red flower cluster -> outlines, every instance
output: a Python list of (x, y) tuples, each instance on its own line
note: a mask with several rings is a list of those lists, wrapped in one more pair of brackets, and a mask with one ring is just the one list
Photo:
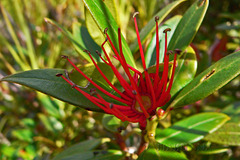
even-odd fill
[[(119, 52), (116, 48), (107, 33), (107, 28), (105, 31), (106, 39), (101, 46), (102, 49), (106, 58), (106, 61), (99, 52), (97, 52), (103, 62), (110, 66), (114, 73), (124, 90), (123, 92), (116, 88), (107, 78), (101, 70), (91, 55), (90, 51), (86, 51), (89, 55), (92, 61), (96, 68), (105, 80), (112, 88), (115, 91), (120, 95), (116, 96), (108, 92), (104, 89), (98, 85), (89, 77), (84, 74), (73, 62), (69, 60), (67, 56), (62, 56), (69, 61), (74, 68), (92, 84), (95, 88), (90, 89), (90, 92), (88, 93), (82, 90), (81, 87), (73, 83), (70, 79), (67, 70), (65, 76), (59, 74), (56, 76), (60, 76), (74, 88), (96, 105), (105, 111), (106, 113), (114, 115), (123, 121), (127, 121), (135, 123), (138, 122), (142, 130), (146, 128), (147, 118), (156, 114), (156, 109), (164, 105), (169, 101), (171, 97), (170, 92), (172, 86), (176, 64), (176, 55), (175, 53), (172, 70), (170, 78), (168, 77), (169, 63), (169, 54), (173, 52), (167, 52), (167, 32), (171, 30), (169, 28), (164, 30), (165, 38), (164, 66), (163, 72), (159, 72), (159, 65), (160, 67), (159, 58), (159, 47), (158, 24), (158, 17), (155, 18), (156, 24), (156, 73), (149, 73), (146, 65), (143, 50), (141, 43), (136, 18), (134, 14), (134, 20), (138, 43), (144, 72), (142, 73), (136, 69), (131, 66), (127, 64), (124, 56), (122, 50), (121, 33), (119, 28), (118, 32)], [(108, 40), (114, 52), (114, 56), (121, 64), (129, 80), (129, 82), (124, 79), (117, 69), (112, 63), (104, 47), (104, 45)], [(106, 95), (126, 105), (121, 105), (115, 104), (111, 102), (106, 101), (96, 90), (97, 89), (102, 92)], [(175, 50), (176, 54), (180, 52), (179, 50)], [(132, 75), (129, 70), (132, 70), (134, 74)]]

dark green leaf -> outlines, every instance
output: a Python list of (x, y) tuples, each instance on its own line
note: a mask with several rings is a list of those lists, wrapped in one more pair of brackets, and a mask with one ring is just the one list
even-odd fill
[[(1, 81), (6, 81), (20, 84), (29, 87), (46, 94), (52, 96), (65, 102), (87, 109), (95, 111), (102, 111), (100, 108), (95, 105), (89, 100), (76, 90), (71, 87), (70, 85), (61, 78), (59, 77), (54, 76), (59, 73), (63, 73), (65, 72), (61, 69), (41, 69), (37, 70), (33, 70), (22, 72), (12, 75), (3, 78)], [(100, 76), (98, 71), (97, 71), (95, 67), (95, 70), (93, 65), (87, 65), (87, 67), (82, 67), (81, 70), (91, 77), (92, 74), (92, 80), (94, 81), (98, 81)], [(85, 86), (87, 82), (86, 83), (86, 79), (81, 79), (81, 81), (78, 81), (78, 85), (82, 85)], [(108, 66), (102, 63), (100, 64), (103, 64), (98, 66), (102, 67), (100, 68), (108, 71)], [(111, 72), (107, 72), (108, 74), (109, 80), (111, 81), (113, 77), (113, 73)], [(86, 91), (89, 91), (89, 87), (88, 90)]]
[(226, 84), (238, 75), (240, 74), (240, 69), (238, 66), (240, 62), (240, 51), (238, 51), (228, 56), (223, 58), (211, 66), (200, 74), (189, 84), (183, 89), (170, 105), (170, 107), (176, 107), (185, 105), (193, 103), (197, 101), (206, 97)]
[[(79, 24), (75, 23), (76, 24), (73, 24), (73, 36), (68, 30), (61, 26), (56, 22), (50, 19), (46, 18), (45, 17), (45, 21), (50, 24), (54, 26), (60, 30), (72, 43), (76, 49), (82, 57), (90, 62), (91, 62), (91, 60), (88, 54), (82, 50), (88, 49), (87, 50), (94, 52), (96, 51), (94, 50), (99, 50), (100, 48), (96, 44), (91, 38), (89, 35), (89, 34), (85, 28), (83, 27), (80, 28)], [(93, 54), (96, 60), (99, 60), (99, 58), (98, 56)]]
[(185, 12), (174, 33), (168, 47), (169, 50), (173, 50), (177, 48), (183, 50), (185, 50), (189, 44), (190, 44), (198, 30), (202, 22), (208, 7), (209, 1), (210, 0), (196, 0), (196, 2)]
[[(179, 0), (175, 1), (168, 5), (164, 8), (159, 11), (154, 17), (158, 16), (159, 18), (159, 19), (158, 23), (160, 24), (169, 13), (181, 3), (186, 0)], [(152, 31), (155, 27), (155, 20), (153, 17), (144, 28), (140, 31), (140, 36), (142, 44), (146, 39), (147, 37)], [(135, 53), (136, 52), (138, 48), (138, 45), (137, 38), (130, 46), (132, 53)]]
[(87, 54), (82, 50), (86, 49), (93, 53), (92, 55), (96, 61), (100, 61), (100, 57), (95, 53), (96, 50), (101, 51), (101, 49), (94, 41), (89, 34), (89, 33), (86, 27), (82, 26), (78, 23), (73, 23), (72, 28), (73, 36), (75, 40), (78, 44), (73, 43), (75, 48), (78, 52), (79, 53), (87, 60), (91, 62), (91, 61), (88, 54)]
[[(101, 144), (106, 143), (104, 142), (108, 142), (111, 140), (108, 138), (104, 138), (100, 139), (93, 139), (84, 141), (74, 145), (68, 148), (59, 154), (55, 157), (54, 158), (53, 160), (66, 159), (70, 159), (68, 158), (75, 155), (75, 157), (76, 159), (76, 154), (82, 154), (86, 153), (86, 155), (84, 157), (88, 155), (89, 156), (92, 158), (94, 155), (91, 150), (95, 148)], [(71, 157), (73, 158), (75, 158), (73, 157)], [(87, 152), (88, 151), (90, 152)], [(78, 157), (79, 159), (79, 156)]]
[(80, 160), (78, 159), (85, 160), (121, 160), (119, 159), (123, 158), (122, 152), (118, 150), (106, 150), (108, 151), (102, 150), (95, 150), (97, 151), (93, 151), (81, 152), (77, 154), (72, 155), (64, 158), (58, 158), (61, 160)]
[(220, 128), (216, 131), (206, 136), (204, 139), (208, 141), (224, 145), (237, 146), (239, 146), (240, 144), (240, 124), (238, 123), (226, 123)]
[(211, 133), (216, 130), (224, 124), (230, 118), (226, 115), (221, 113), (210, 112), (206, 112), (208, 113), (201, 113), (187, 118), (175, 123), (174, 125), (166, 129), (162, 130), (158, 129), (158, 133), (156, 133), (156, 138), (157, 142), (172, 148), (179, 147), (188, 144), (196, 142), (200, 140), (206, 135), (209, 133)]
[[(118, 27), (117, 23), (113, 17), (109, 10), (102, 0), (83, 0), (84, 4), (85, 4), (86, 8), (89, 12), (90, 13), (101, 32), (103, 35), (104, 33), (105, 28), (108, 28), (108, 33), (115, 47), (118, 48)], [(122, 37), (122, 43), (123, 53), (125, 57), (128, 64), (136, 68), (136, 65), (130, 49), (127, 44), (123, 36)]]

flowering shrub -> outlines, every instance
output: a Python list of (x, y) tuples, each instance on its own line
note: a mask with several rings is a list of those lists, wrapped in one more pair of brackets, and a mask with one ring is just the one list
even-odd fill
[[(138, 25), (142, 21), (137, 21), (137, 11), (133, 15), (134, 26), (136, 33), (136, 38), (129, 46), (123, 35), (124, 34), (128, 37), (126, 26), (117, 22), (118, 18), (112, 8), (116, 9), (111, 0), (82, 0), (85, 7), (85, 21), (87, 29), (82, 24), (74, 23), (72, 33), (49, 18), (45, 18), (46, 22), (57, 28), (67, 37), (82, 59), (82, 63), (79, 67), (72, 56), (61, 56), (72, 66), (66, 67), (72, 69), (37, 69), (36, 65), (32, 66), (32, 70), (21, 72), (4, 77), (1, 81), (17, 83), (29, 87), (65, 102), (90, 111), (105, 113), (102, 117), (96, 116), (96, 120), (91, 119), (91, 123), (101, 118), (101, 124), (111, 135), (102, 134), (88, 140), (83, 137), (84, 141), (70, 147), (56, 155), (54, 159), (107, 159), (120, 159), (124, 158), (133, 159), (145, 159), (150, 157), (154, 159), (191, 159), (188, 153), (208, 154), (226, 152), (226, 149), (215, 150), (211, 153), (212, 148), (201, 142), (203, 138), (209, 142), (235, 146), (240, 144), (238, 136), (236, 143), (226, 139), (232, 128), (239, 126), (235, 123), (228, 123), (230, 115), (225, 112), (199, 112), (198, 107), (200, 101), (215, 92), (236, 77), (240, 72), (238, 65), (240, 60), (240, 52), (237, 51), (221, 59), (200, 73), (197, 73), (197, 64), (201, 58), (198, 49), (192, 42), (202, 22), (208, 7), (209, 0), (196, 0), (182, 16), (176, 16), (166, 19), (170, 12), (181, 4), (183, 0), (174, 1), (156, 13), (140, 31)], [(44, 115), (38, 117), (49, 127), (51, 123), (59, 124), (60, 129), (55, 126), (53, 128), (60, 131), (64, 128), (59, 121), (65, 117), (53, 107), (49, 107), (46, 112), (55, 118), (49, 118)], [(183, 118), (171, 125), (171, 116), (180, 110), (180, 112), (186, 111), (193, 106), (197, 110), (196, 114)], [(18, 136), (29, 133), (24, 131), (14, 133)], [(26, 66), (21, 63), (23, 69), (29, 69), (32, 65)], [(219, 132), (223, 131), (225, 126), (227, 132), (222, 136)], [(124, 28), (123, 34), (119, 28)], [(238, 127), (234, 132), (240, 131)], [(101, 143), (106, 146), (99, 147)], [(78, 123), (73, 120), (73, 124)], [(221, 139), (226, 140), (221, 143)]]

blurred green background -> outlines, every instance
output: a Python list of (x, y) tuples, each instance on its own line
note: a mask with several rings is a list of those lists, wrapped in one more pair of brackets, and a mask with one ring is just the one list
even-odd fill
[[(94, 138), (107, 137), (115, 137), (103, 127), (101, 120), (104, 114), (87, 111), (67, 104), (22, 86), (15, 84), (4, 83), (0, 83), (0, 159), (49, 159), (67, 147), (84, 140)], [(84, 3), (80, 0), (1, 0), (0, 3), (1, 10), (0, 15), (0, 78), (7, 75), (26, 70), (42, 68), (69, 68), (68, 64), (60, 59), (60, 55), (67, 55), (74, 58), (76, 64), (85, 64), (88, 62), (82, 57), (81, 57), (68, 40), (61, 32), (51, 25), (46, 23), (43, 18), (47, 17), (54, 20), (66, 28), (71, 32), (72, 24), (77, 22), (85, 27)], [(240, 5), (239, 0), (211, 0), (206, 16), (192, 44), (198, 55), (198, 73), (199, 73), (218, 60), (228, 54), (240, 49)], [(115, 0), (118, 11), (118, 23), (129, 44), (135, 39), (134, 25), (131, 16), (135, 11), (139, 11), (139, 28), (145, 26), (155, 13), (173, 0), (156, 0), (152, 1), (144, 0)], [(219, 110), (228, 105), (234, 104), (239, 108), (240, 94), (240, 89), (239, 76), (237, 78), (221, 89), (201, 102), (188, 106), (183, 110), (179, 109), (173, 112), (172, 117), (173, 122), (203, 110), (209, 110), (214, 111)], [(201, 158), (210, 159), (215, 159), (233, 157), (239, 157), (240, 147), (230, 147), (231, 155), (226, 152), (216, 155), (200, 156), (194, 157), (192, 152), (193, 159)], [(195, 1), (189, 0), (173, 11), (170, 15), (182, 14)], [(117, 147), (113, 144), (108, 144), (112, 148)], [(106, 146), (100, 146), (103, 148), (109, 148)]]

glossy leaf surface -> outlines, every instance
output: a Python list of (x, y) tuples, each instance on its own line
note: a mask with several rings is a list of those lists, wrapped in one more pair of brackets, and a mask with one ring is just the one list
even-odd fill
[(233, 53), (228, 56), (223, 58), (211, 66), (200, 74), (189, 84), (182, 90), (170, 105), (170, 107), (177, 107), (193, 103), (197, 101), (206, 97), (226, 84), (238, 75), (240, 74), (240, 68), (238, 67), (240, 62), (240, 51)]
[[(106, 28), (108, 28), (107, 34), (108, 33), (115, 47), (118, 48), (118, 25), (111, 13), (107, 7), (102, 0), (93, 0), (95, 1), (89, 0), (83, 0), (84, 4), (85, 4), (86, 8), (90, 13), (102, 34), (104, 34), (105, 27)], [(122, 35), (122, 45), (123, 53), (125, 57), (128, 64), (134, 67), (136, 67), (136, 65), (130, 49), (127, 44), (127, 43)]]
[(169, 44), (168, 48), (169, 50), (173, 50), (177, 48), (183, 50), (185, 50), (189, 44), (190, 44), (198, 30), (202, 22), (208, 7), (209, 1), (210, 0), (202, 0), (200, 1), (196, 0), (196, 2), (185, 12), (176, 29)]
[(189, 117), (178, 122), (177, 122), (170, 127), (166, 129), (162, 130), (158, 130), (159, 133), (156, 133), (156, 139), (159, 143), (173, 148), (196, 142), (200, 140), (209, 133), (211, 133), (216, 130), (224, 124), (230, 118), (226, 115), (221, 113), (210, 112), (206, 112), (208, 113), (202, 113)]
[(89, 153), (86, 155), (92, 156), (94, 155), (91, 150), (102, 144), (106, 142), (108, 142), (111, 140), (108, 138), (104, 138), (100, 139), (94, 139), (83, 141), (70, 147), (66, 149), (62, 152), (57, 155), (53, 160), (64, 159), (70, 159), (68, 158), (74, 156), (76, 160), (76, 154), (78, 154)]
[[(169, 43), (172, 36), (174, 32), (177, 25), (181, 18), (181, 16), (174, 16), (174, 17), (168, 20), (162, 25), (159, 28), (159, 33), (160, 51), (159, 63), (163, 62), (164, 54), (165, 36), (163, 32), (166, 28), (171, 28), (171, 30), (172, 31), (168, 32), (168, 42), (166, 43)], [(151, 41), (148, 46), (145, 56), (145, 59), (147, 67), (149, 67), (155, 64), (156, 64), (156, 34), (155, 32)]]
[[(169, 13), (180, 4), (186, 0), (177, 0), (179, 1), (175, 1), (165, 7), (158, 12), (154, 17), (158, 16), (159, 18), (159, 19), (158, 23), (160, 24)], [(140, 34), (141, 42), (143, 43), (146, 39), (147, 37), (152, 31), (155, 27), (155, 20), (153, 17), (143, 29), (141, 29)], [(134, 53), (137, 51), (138, 47), (137, 38), (131, 45), (130, 47), (133, 54)]]
[[(22, 72), (12, 75), (3, 78), (1, 81), (5, 81), (9, 82), (16, 83), (29, 87), (46, 94), (56, 98), (74, 105), (77, 106), (90, 110), (97, 111), (103, 111), (98, 107), (96, 106), (89, 100), (76, 90), (72, 89), (71, 85), (70, 85), (61, 78), (59, 77), (54, 76), (59, 73), (63, 73), (64, 75), (64, 70), (60, 69), (40, 69), (38, 70), (34, 70)], [(87, 66), (89, 67), (83, 67), (80, 69), (88, 75), (88, 76), (92, 78), (92, 80), (101, 83), (98, 85), (104, 86), (105, 89), (109, 86), (104, 85), (104, 82), (100, 81), (99, 77), (101, 77), (101, 76), (94, 66), (94, 65)], [(72, 79), (77, 79), (76, 84), (84, 86), (88, 83), (85, 78), (81, 78), (81, 76), (79, 73), (75, 73), (79, 76)], [(106, 75), (109, 78), (110, 82), (113, 77), (113, 73), (109, 71), (108, 71)], [(101, 62), (100, 68), (104, 70), (108, 70), (108, 66), (102, 63)], [(89, 92), (90, 88), (89, 88), (85, 91)], [(108, 99), (108, 97), (105, 98)]]
[(204, 139), (208, 141), (224, 145), (237, 146), (239, 146), (240, 144), (240, 124), (238, 123), (226, 123), (220, 128), (216, 131), (211, 134), (207, 135)]

